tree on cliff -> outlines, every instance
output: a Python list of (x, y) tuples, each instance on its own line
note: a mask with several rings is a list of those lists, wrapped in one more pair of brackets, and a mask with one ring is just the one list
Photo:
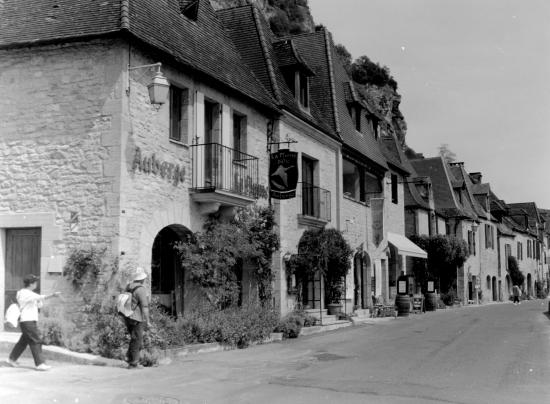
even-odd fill
[(441, 144), (438, 148), (438, 152), (441, 157), (448, 163), (453, 163), (456, 159), (456, 154), (450, 150), (449, 145), (445, 143), (446, 144)]

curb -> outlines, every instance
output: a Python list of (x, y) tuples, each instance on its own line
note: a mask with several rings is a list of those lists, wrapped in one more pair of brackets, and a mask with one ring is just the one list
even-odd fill
[[(82, 365), (121, 367), (127, 367), (126, 361), (102, 357), (97, 355), (75, 352), (62, 347), (47, 345), (42, 345), (42, 351), (45, 359)], [(163, 365), (171, 363), (175, 359), (182, 358), (194, 354), (199, 354), (217, 352), (234, 349), (234, 348), (216, 343), (205, 343), (203, 344), (196, 344), (163, 350), (159, 350), (159, 364)], [(0, 352), (5, 352), (7, 356), (19, 338), (19, 333), (0, 333)], [(255, 344), (264, 344), (283, 341), (283, 333), (271, 333), (269, 337), (262, 341)], [(26, 358), (32, 358), (31, 350), (25, 350), (22, 356)]]
[(305, 336), (338, 329), (353, 326), (353, 323), (350, 321), (346, 321), (341, 323), (336, 323), (328, 325), (315, 326), (307, 327), (303, 327), (300, 332), (299, 336)]
[[(43, 345), (42, 347), (43, 357), (47, 360), (66, 362), (75, 364), (99, 366), (124, 367), (127, 365), (124, 361), (102, 357), (97, 355), (75, 352), (57, 346)], [(0, 352), (10, 352), (15, 343), (6, 341), (0, 341)], [(25, 350), (22, 356), (25, 357), (32, 358), (31, 350)]]

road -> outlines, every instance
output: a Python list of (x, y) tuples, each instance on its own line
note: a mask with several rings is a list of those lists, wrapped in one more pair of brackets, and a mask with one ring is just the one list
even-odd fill
[(270, 403), (541, 403), (550, 402), (550, 319), (545, 313), (548, 307), (547, 300), (534, 300), (515, 306), (509, 303), (446, 310), (344, 329), (283, 342), (237, 350), (191, 356), (165, 366), (134, 371), (117, 368), (82, 366), (59, 363), (49, 372), (35, 372), (30, 367), (14, 369), (0, 366), (0, 402), (4, 404), (41, 403), (137, 403), (141, 404)]

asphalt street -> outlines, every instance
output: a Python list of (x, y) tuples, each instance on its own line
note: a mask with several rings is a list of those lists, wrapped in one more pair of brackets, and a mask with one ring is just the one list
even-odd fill
[(147, 404), (262, 403), (543, 403), (550, 402), (550, 318), (547, 314), (548, 300), (533, 300), (515, 306), (509, 303), (451, 309), (379, 322), (246, 349), (188, 356), (169, 365), (140, 370), (52, 363), (55, 367), (49, 372), (34, 372), (30, 359), (23, 359), (23, 368), (0, 367), (0, 403), (132, 403)]

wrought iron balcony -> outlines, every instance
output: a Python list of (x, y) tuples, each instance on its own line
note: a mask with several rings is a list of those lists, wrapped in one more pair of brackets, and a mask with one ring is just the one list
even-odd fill
[(328, 190), (303, 182), (298, 184), (297, 189), (299, 196), (298, 200), (301, 205), (301, 210), (302, 218), (311, 218), (316, 219), (321, 222), (327, 223), (331, 221), (331, 194)]
[(245, 206), (258, 198), (261, 188), (259, 184), (258, 158), (217, 143), (191, 145), (192, 153), (192, 185), (193, 199), (200, 203), (217, 203), (228, 206)]

